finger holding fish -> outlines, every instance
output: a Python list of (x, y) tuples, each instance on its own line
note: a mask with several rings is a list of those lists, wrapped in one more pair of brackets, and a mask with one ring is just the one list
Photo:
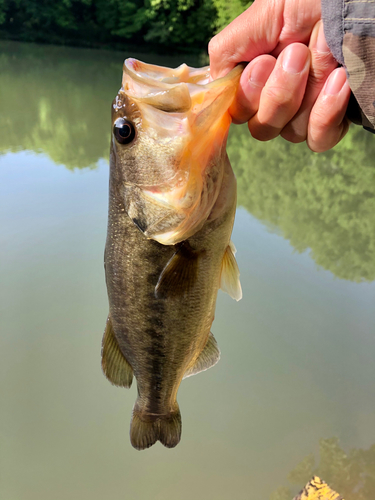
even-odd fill
[(229, 110), (234, 123), (239, 124), (247, 122), (258, 112), (261, 95), (263, 89), (276, 64), (276, 58), (270, 55), (263, 55), (255, 58), (248, 64), (242, 73), (237, 93), (233, 103)]

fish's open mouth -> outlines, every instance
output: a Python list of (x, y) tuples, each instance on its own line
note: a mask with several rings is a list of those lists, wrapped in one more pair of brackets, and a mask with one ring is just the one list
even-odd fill
[[(147, 221), (147, 237), (152, 238), (164, 244), (175, 244), (186, 239), (196, 232), (208, 218), (220, 190), (224, 167), (226, 139), (231, 120), (228, 110), (233, 101), (243, 67), (236, 67), (225, 77), (210, 82), (210, 67), (192, 68), (184, 64), (176, 68), (166, 68), (141, 62), (133, 58), (125, 60), (121, 93), (127, 101), (135, 103), (141, 117), (137, 134), (140, 139), (140, 156), (144, 156), (147, 147), (147, 158), (152, 157), (152, 170), (160, 170), (160, 181), (149, 183), (144, 181), (133, 183), (142, 193), (142, 215)], [(161, 207), (174, 214), (169, 218), (160, 212)], [(150, 168), (149, 159), (142, 168)], [(136, 212), (137, 202), (133, 202), (132, 207)]]

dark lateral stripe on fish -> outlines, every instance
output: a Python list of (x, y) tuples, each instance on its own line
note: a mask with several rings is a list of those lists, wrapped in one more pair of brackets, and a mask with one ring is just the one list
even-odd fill
[(147, 354), (148, 373), (150, 374), (150, 380), (149, 382), (152, 389), (153, 397), (148, 400), (147, 405), (147, 411), (150, 413), (161, 413), (163, 410), (161, 396), (165, 357), (166, 358), (164, 346), (164, 336), (163, 332), (165, 328), (163, 317), (165, 309), (164, 304), (158, 304), (158, 307), (155, 307), (155, 299), (153, 294), (150, 294), (150, 300), (148, 306), (152, 305), (153, 313), (151, 313), (148, 319), (148, 327), (144, 330), (152, 343), (144, 349)]
[(146, 352), (150, 355), (149, 362), (149, 372), (151, 376), (150, 383), (152, 390), (152, 397), (150, 396), (147, 401), (147, 412), (151, 414), (159, 414), (164, 412), (162, 395), (163, 383), (163, 363), (165, 356), (162, 351), (162, 345), (158, 343), (154, 343), (151, 347), (146, 349)]
[(163, 260), (168, 261), (170, 255), (173, 251), (157, 242), (149, 239), (148, 250), (144, 257), (153, 266), (151, 267), (155, 270), (147, 275), (147, 283), (150, 288), (148, 295), (147, 308), (148, 317), (145, 332), (150, 340), (150, 344), (144, 349), (148, 372), (150, 376), (149, 381), (153, 396), (147, 402), (146, 412), (158, 414), (163, 412), (161, 394), (165, 359), (164, 332), (166, 327), (163, 319), (165, 316), (165, 304), (161, 301), (155, 300), (154, 289), (165, 264)]
[[(153, 326), (161, 330), (165, 327), (164, 323), (162, 319), (158, 317), (155, 317), (151, 319), (152, 323)], [(154, 338), (154, 337), (159, 335), (159, 334), (155, 332), (154, 328), (148, 328), (145, 333), (147, 333), (150, 337)]]
[(147, 260), (155, 264), (155, 272), (149, 274), (147, 278), (148, 284), (153, 288), (149, 295), (148, 307), (151, 314), (148, 321), (149, 326), (146, 330), (147, 335), (152, 339), (152, 345), (145, 350), (149, 356), (149, 372), (151, 376), (150, 384), (153, 389), (153, 398), (148, 401), (148, 411), (151, 413), (159, 413), (163, 412), (161, 396), (165, 357), (164, 335), (165, 327), (163, 319), (165, 316), (165, 306), (162, 301), (155, 300), (154, 289), (164, 265), (160, 258), (161, 251), (166, 254), (167, 260), (170, 250), (166, 251), (166, 247), (157, 242), (152, 242), (152, 250), (147, 253)]

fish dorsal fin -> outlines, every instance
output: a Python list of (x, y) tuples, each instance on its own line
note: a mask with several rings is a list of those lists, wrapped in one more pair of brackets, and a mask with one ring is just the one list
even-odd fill
[(196, 282), (198, 271), (198, 265), (199, 253), (194, 251), (186, 241), (176, 246), (177, 246), (177, 251), (170, 259), (161, 273), (157, 284), (155, 288), (155, 297), (158, 299), (166, 298), (170, 292), (175, 296), (180, 296), (186, 294), (192, 289)]
[(242, 297), (242, 290), (239, 277), (240, 275), (239, 269), (235, 257), (236, 250), (234, 245), (231, 241), (226, 250), (222, 262), (221, 274), (220, 281), (220, 287), (223, 291), (227, 293), (234, 299), (238, 302)]
[(198, 357), (194, 365), (186, 371), (183, 378), (186, 378), (206, 370), (213, 366), (219, 361), (220, 357), (220, 351), (217, 344), (216, 340), (211, 332), (204, 348)]
[(108, 317), (102, 343), (102, 368), (106, 378), (114, 385), (129, 388), (131, 387), (133, 376), (133, 370), (132, 368), (120, 350), (116, 339), (114, 333), (110, 316)]

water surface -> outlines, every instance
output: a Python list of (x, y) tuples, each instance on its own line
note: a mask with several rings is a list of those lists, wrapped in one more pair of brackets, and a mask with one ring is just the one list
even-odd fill
[(375, 469), (375, 198), (374, 137), (355, 127), (335, 150), (318, 156), (302, 145), (290, 145), (280, 139), (265, 144), (250, 140), (245, 127), (233, 127), (227, 149), (238, 178), (239, 205), (233, 236), (237, 251), (244, 297), (238, 304), (220, 291), (213, 331), (223, 354), (217, 367), (183, 382), (178, 395), (183, 421), (182, 442), (171, 451), (158, 444), (145, 452), (136, 452), (129, 443), (128, 430), (136, 389), (124, 390), (111, 387), (100, 370), (100, 344), (108, 309), (104, 280), (103, 259), (107, 213), (108, 157), (111, 101), (120, 87), (122, 59), (130, 55), (161, 64), (176, 65), (184, 61), (156, 56), (0, 43), (0, 293), (1, 335), (0, 339), (1, 399), (0, 497), (9, 500), (98, 500), (104, 498), (142, 500), (229, 500), (288, 500), (316, 471), (348, 500), (373, 500)]

